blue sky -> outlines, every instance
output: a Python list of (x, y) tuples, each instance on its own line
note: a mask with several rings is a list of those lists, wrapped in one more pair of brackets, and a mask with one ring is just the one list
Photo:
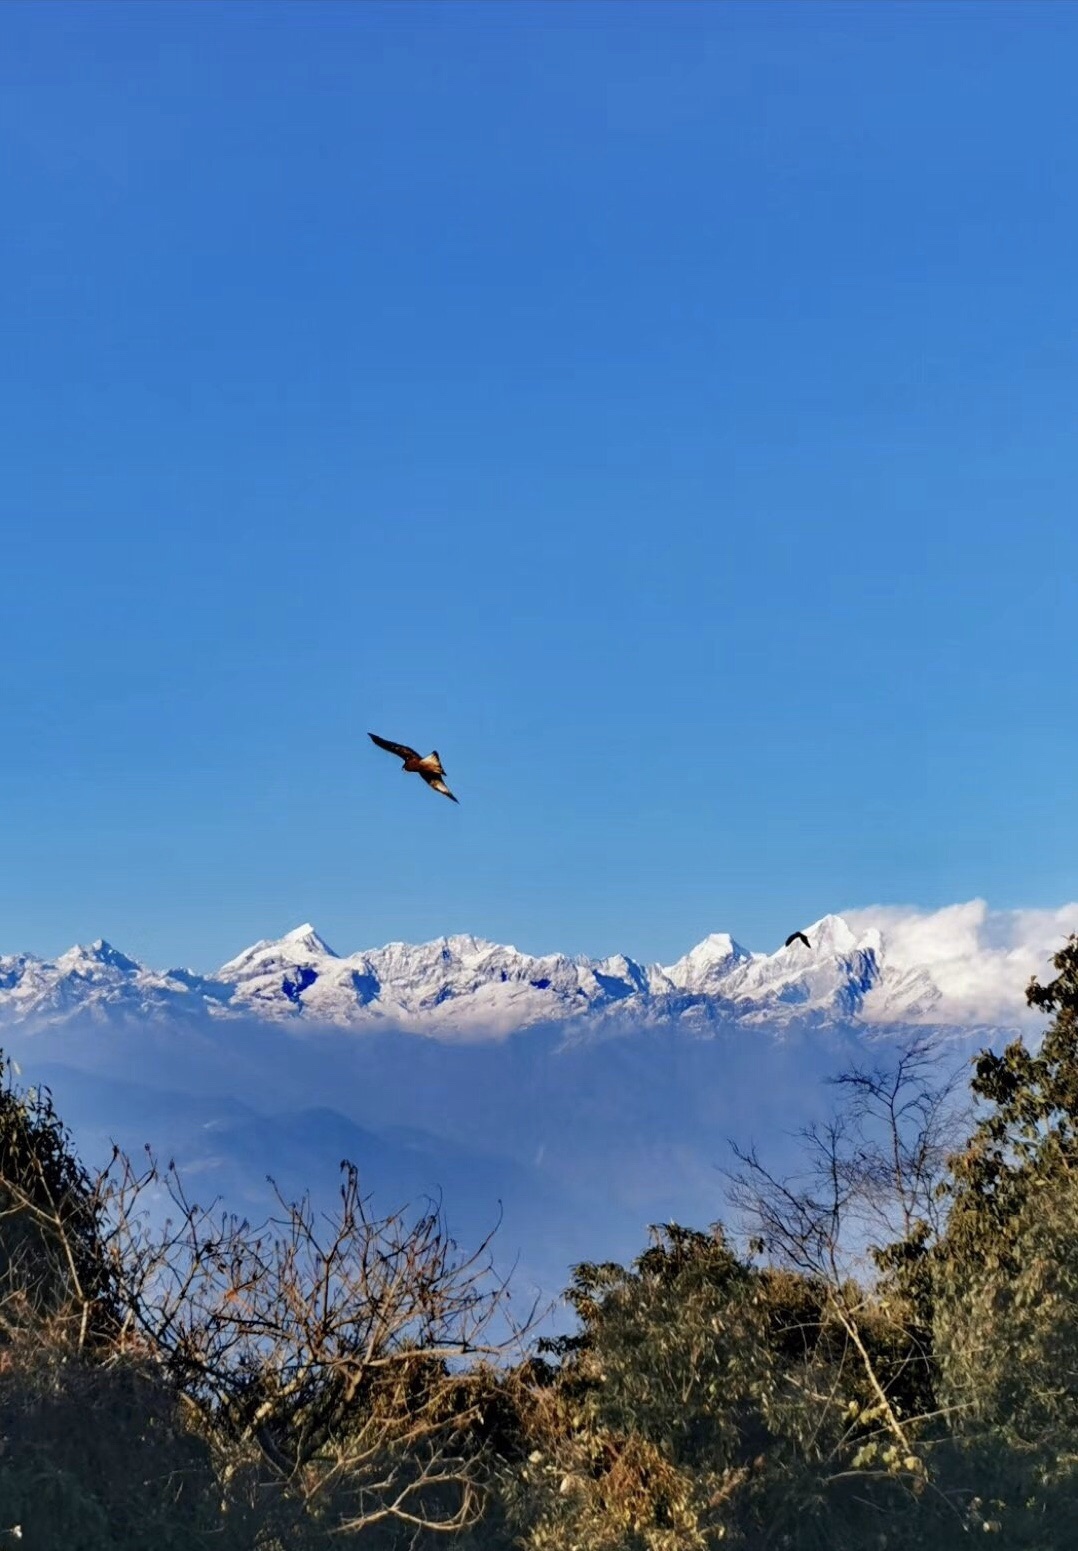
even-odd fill
[[(931, 906), (982, 894), (997, 906), (1052, 905), (1074, 896), (1076, 368), (1078, 364), (1078, 139), (1073, 88), (1078, 9), (1056, 5), (675, 5), (6, 5), (0, 11), (3, 557), (0, 949), (50, 952), (102, 934), (150, 962), (205, 966), (308, 918), (340, 949), (469, 930), (523, 946), (670, 959), (712, 929), (763, 948), (827, 910), (881, 901)], [(460, 808), (434, 796), (368, 743), (368, 729), (442, 753)]]

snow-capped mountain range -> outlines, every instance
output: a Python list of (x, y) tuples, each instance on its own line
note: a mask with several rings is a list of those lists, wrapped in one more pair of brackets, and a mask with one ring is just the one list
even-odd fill
[(826, 916), (803, 928), (812, 947), (797, 942), (770, 953), (750, 952), (725, 933), (711, 934), (671, 965), (644, 965), (622, 955), (598, 959), (553, 954), (537, 956), (470, 936), (451, 936), (421, 945), (398, 943), (341, 956), (306, 924), (278, 939), (259, 941), (208, 976), (180, 969), (153, 971), (101, 940), (48, 960), (28, 954), (0, 956), (0, 1025), (47, 1026), (88, 1015), (97, 1019), (250, 1018), (356, 1029), (392, 1028), (452, 1039), (495, 1038), (538, 1024), (562, 1024), (579, 1031), (627, 1020), (640, 1024), (674, 1021), (688, 1025), (853, 1022), (967, 1027), (1018, 1023), (1024, 1017), (1023, 989), (1031, 974), (1043, 975), (1063, 936), (1078, 928), (1078, 906), (1052, 911), (993, 912), (980, 900), (928, 914), (884, 908)]

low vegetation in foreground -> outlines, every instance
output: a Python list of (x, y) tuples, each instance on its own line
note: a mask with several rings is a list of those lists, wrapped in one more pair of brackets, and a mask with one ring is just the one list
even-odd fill
[(928, 1049), (912, 1046), (887, 1070), (853, 1070), (837, 1078), (834, 1121), (805, 1134), (802, 1176), (779, 1180), (756, 1154), (738, 1154), (732, 1176), (733, 1231), (662, 1225), (633, 1265), (580, 1264), (566, 1293), (577, 1319), (572, 1335), (544, 1342), (526, 1319), (514, 1330), (506, 1288), (492, 1278), (486, 1246), (463, 1253), (448, 1239), (439, 1213), (378, 1217), (347, 1165), (333, 1215), (287, 1200), (261, 1227), (214, 1215), (189, 1199), (175, 1170), (116, 1156), (97, 1177), (81, 1165), (47, 1093), (20, 1092), (9, 1076), (0, 1097), (0, 1544), (62, 1551), (291, 1551), (335, 1547), (548, 1551), (701, 1551), (714, 1547), (843, 1551), (951, 1548), (991, 1535), (998, 1546), (1047, 1551), (1078, 1543), (1078, 937), (1055, 956), (1056, 978), (1026, 993), (1053, 1020), (1036, 1052), (1019, 1042), (976, 1061), (969, 1093), (945, 1079)]

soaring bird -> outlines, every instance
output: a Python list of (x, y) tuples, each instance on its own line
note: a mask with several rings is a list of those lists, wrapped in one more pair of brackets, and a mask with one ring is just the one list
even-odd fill
[(798, 930), (789, 936), (784, 943), (784, 947), (789, 947), (796, 941), (803, 942), (807, 949), (812, 947), (806, 935)]
[(399, 756), (404, 762), (403, 768), (407, 772), (418, 773), (431, 788), (455, 802), (459, 801), (450, 790), (443, 779), (445, 772), (437, 751), (432, 751), (429, 755), (424, 757), (411, 747), (386, 740), (372, 733), (367, 734), (377, 746)]

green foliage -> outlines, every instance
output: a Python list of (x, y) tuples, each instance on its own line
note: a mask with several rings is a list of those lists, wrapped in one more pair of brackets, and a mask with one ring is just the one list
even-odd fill
[(93, 1182), (75, 1154), (68, 1134), (56, 1113), (48, 1089), (22, 1094), (13, 1085), (11, 1071), (0, 1055), (0, 1337), (67, 1315), (78, 1321), (80, 1341), (106, 1336), (115, 1323), (116, 1287), (106, 1248), (103, 1210)]
[(718, 1225), (706, 1234), (667, 1224), (632, 1267), (580, 1266), (568, 1295), (582, 1319), (579, 1335), (553, 1344), (561, 1357), (549, 1438), (531, 1460), (532, 1506), (542, 1503), (526, 1544), (535, 1551), (575, 1551), (579, 1547), (653, 1551), (715, 1546), (824, 1548), (923, 1545), (925, 1532), (938, 1518), (939, 1499), (926, 1502), (922, 1464), (890, 1435), (868, 1368), (886, 1384), (902, 1370), (900, 1339), (889, 1316), (849, 1283), (836, 1290), (802, 1273), (755, 1265), (736, 1253)]
[(254, 1545), (254, 1526), (237, 1501), (222, 1514), (223, 1492), (207, 1446), (181, 1422), (175, 1397), (150, 1366), (129, 1360), (94, 1362), (61, 1349), (29, 1345), (9, 1348), (0, 1381), (0, 1526), (20, 1526), (20, 1545), (32, 1551), (142, 1551), (151, 1546), (167, 1551), (215, 1547), (236, 1551)]
[(569, 1446), (554, 1450), (541, 1479), (558, 1491), (534, 1540), (536, 1547), (559, 1544), (559, 1525), (573, 1542), (666, 1551), (667, 1547), (707, 1544), (708, 1531), (729, 1519), (728, 1502), (748, 1477), (751, 1461), (766, 1448), (768, 1395), (774, 1381), (765, 1338), (767, 1315), (756, 1293), (755, 1278), (717, 1231), (707, 1235), (671, 1225), (654, 1232), (654, 1242), (629, 1270), (613, 1265), (577, 1267), (568, 1297), (583, 1322), (581, 1336), (563, 1345), (559, 1393)]
[(1049, 1548), (1078, 1528), (1078, 938), (1072, 937), (1054, 958), (1057, 977), (1043, 987), (1034, 980), (1027, 992), (1028, 1003), (1056, 1016), (1035, 1053), (1016, 1040), (999, 1055), (987, 1052), (978, 1059), (972, 1087), (986, 1107), (964, 1149), (952, 1160), (951, 1214), (935, 1257), (935, 1329), (941, 1397), (954, 1414), (953, 1431), (978, 1469), (995, 1516), (1014, 1544)]
[(948, 1229), (952, 1242), (968, 1229), (975, 1236), (992, 1228), (1007, 1248), (1011, 1228), (1031, 1198), (1073, 1172), (1078, 1162), (1078, 937), (1071, 937), (1053, 960), (1058, 976), (1044, 987), (1034, 980), (1026, 991), (1029, 1004), (1055, 1016), (1035, 1054), (1019, 1039), (1008, 1045), (1001, 1055), (986, 1051), (977, 1061), (972, 1089), (987, 1107), (963, 1152), (954, 1159), (953, 1205)]

